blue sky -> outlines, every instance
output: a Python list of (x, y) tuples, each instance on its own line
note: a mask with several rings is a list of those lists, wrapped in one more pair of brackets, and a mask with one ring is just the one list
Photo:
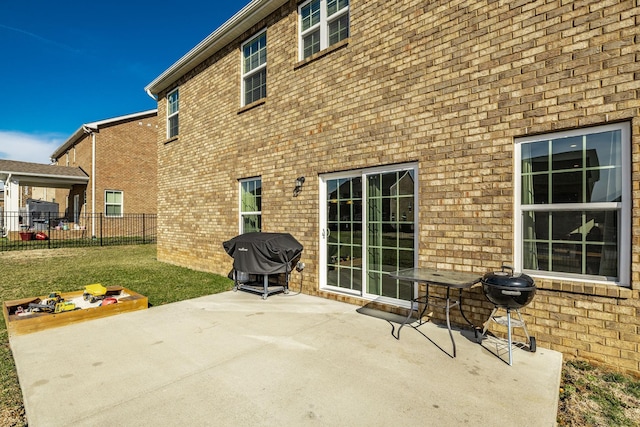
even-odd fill
[(164, 0), (146, 1), (137, 0), (100, 2), (10, 0), (0, 0), (0, 75), (2, 98), (0, 105), (0, 159), (49, 163), (49, 155), (83, 124), (156, 108), (156, 103), (144, 92), (144, 87), (247, 4), (250, 0), (168, 2)]

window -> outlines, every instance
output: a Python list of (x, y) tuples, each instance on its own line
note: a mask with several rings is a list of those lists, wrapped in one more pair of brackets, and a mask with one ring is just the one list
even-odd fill
[(105, 216), (110, 217), (121, 217), (123, 213), (123, 191), (116, 191), (106, 190), (105, 193)]
[(306, 58), (336, 43), (349, 37), (349, 0), (310, 0), (303, 3), (299, 6), (299, 14), (300, 20), (299, 24), (300, 32), (299, 46), (300, 52), (300, 59)]
[(242, 46), (243, 57), (242, 86), (243, 96), (242, 105), (247, 105), (266, 97), (266, 79), (267, 45), (266, 30)]
[(240, 234), (251, 232), (261, 232), (261, 178), (254, 178), (252, 179), (242, 180), (240, 183)]
[(180, 90), (176, 89), (167, 95), (167, 137), (170, 138), (178, 135), (179, 131), (179, 91)]
[(630, 129), (628, 123), (624, 123), (524, 138), (516, 140), (516, 222), (516, 267), (529, 273), (559, 277), (615, 282), (626, 285), (630, 284), (630, 237), (631, 181), (629, 161), (630, 157)]

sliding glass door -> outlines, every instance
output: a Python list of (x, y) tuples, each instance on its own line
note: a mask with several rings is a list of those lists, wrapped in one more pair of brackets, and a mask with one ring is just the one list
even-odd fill
[(390, 278), (389, 273), (400, 269), (414, 267), (416, 257), (416, 197), (417, 191), (416, 166), (412, 164), (323, 175), (321, 179), (321, 213), (320, 236), (321, 258), (321, 287), (373, 299), (409, 300), (412, 292), (410, 285)]

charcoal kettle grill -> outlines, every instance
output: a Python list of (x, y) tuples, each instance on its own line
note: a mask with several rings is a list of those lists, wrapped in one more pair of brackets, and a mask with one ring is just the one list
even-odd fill
[[(536, 343), (535, 338), (530, 336), (521, 314), (520, 309), (531, 302), (536, 292), (534, 281), (530, 276), (520, 273), (516, 274), (511, 266), (503, 265), (500, 271), (486, 273), (481, 280), (484, 295), (490, 302), (494, 304), (494, 308), (489, 318), (484, 324), (482, 334), (477, 337), (478, 343), (482, 343), (490, 324), (494, 322), (508, 328), (506, 345), (508, 349), (509, 365), (512, 366), (512, 328), (519, 327), (523, 329), (527, 339), (529, 351), (536, 352)], [(498, 316), (497, 313), (501, 310), (506, 311), (506, 316)], [(517, 318), (512, 318), (512, 313), (516, 314)]]

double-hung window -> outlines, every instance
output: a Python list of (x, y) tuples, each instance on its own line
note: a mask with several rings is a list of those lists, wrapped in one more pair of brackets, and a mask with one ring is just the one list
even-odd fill
[(595, 281), (614, 282), (626, 286), (630, 285), (631, 216), (630, 128), (628, 122), (516, 139), (515, 162), (516, 181), (515, 254), (516, 267), (525, 272), (544, 276)]
[(299, 55), (300, 59), (304, 59), (340, 41), (349, 37), (350, 28), (349, 17), (349, 0), (309, 0), (299, 5), (299, 27), (300, 31), (299, 36)]
[(251, 179), (240, 180), (240, 234), (251, 232), (261, 232), (261, 178), (251, 178)]
[(123, 192), (114, 190), (105, 190), (105, 216), (110, 217), (122, 217), (123, 213)]
[(242, 102), (242, 106), (250, 104), (266, 97), (266, 82), (267, 72), (266, 68), (267, 60), (267, 35), (265, 30), (242, 46), (242, 91), (243, 95)]
[(170, 138), (178, 135), (179, 131), (179, 90), (175, 89), (167, 95), (167, 137)]

